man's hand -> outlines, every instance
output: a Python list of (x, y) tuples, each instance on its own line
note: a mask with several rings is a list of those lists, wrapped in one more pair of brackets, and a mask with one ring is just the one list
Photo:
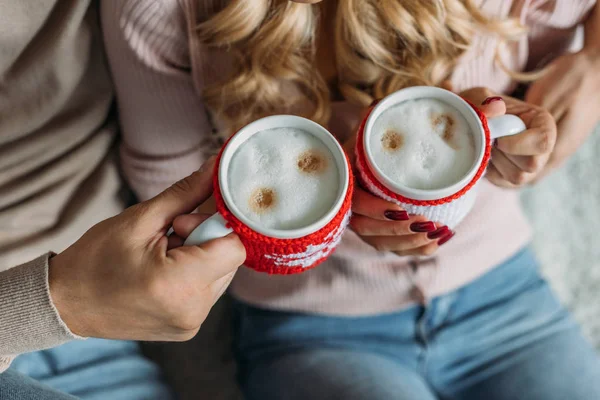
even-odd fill
[[(213, 305), (229, 284), (236, 270), (245, 261), (245, 249), (235, 234), (197, 246), (181, 246), (183, 239), (207, 217), (199, 215), (187, 215), (210, 196), (213, 161), (199, 171), (177, 183), (153, 199), (129, 208), (121, 214), (95, 225), (79, 240), (66, 250), (51, 259), (49, 273), (50, 293), (62, 319), (76, 335), (105, 338), (156, 341), (175, 341), (188, 340), (195, 335)], [(172, 238), (167, 238), (166, 232), (172, 224), (175, 232)]]

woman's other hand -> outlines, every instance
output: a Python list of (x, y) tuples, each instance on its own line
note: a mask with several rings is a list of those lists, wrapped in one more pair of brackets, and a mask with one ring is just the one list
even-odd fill
[(600, 119), (600, 51), (582, 51), (578, 53), (565, 55), (558, 58), (549, 66), (546, 74), (540, 79), (532, 84), (526, 94), (525, 98), (527, 102), (544, 107), (552, 114), (558, 125), (558, 133), (555, 148), (551, 155), (544, 173), (558, 167), (574, 153), (589, 136)]

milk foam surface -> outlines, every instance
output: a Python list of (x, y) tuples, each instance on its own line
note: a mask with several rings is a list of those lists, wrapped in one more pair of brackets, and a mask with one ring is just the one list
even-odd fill
[(240, 146), (232, 156), (228, 173), (228, 183), (233, 201), (243, 215), (264, 227), (281, 230), (297, 229), (311, 224), (322, 218), (335, 204), (339, 189), (339, 171), (332, 153), (320, 139), (302, 129), (284, 128), (264, 130), (254, 135)]
[(475, 160), (475, 145), (468, 122), (455, 108), (446, 103), (436, 99), (418, 99), (403, 102), (383, 112), (376, 120), (369, 138), (368, 138), (374, 162), (389, 180), (411, 188), (428, 190), (444, 188), (457, 182), (469, 172)]

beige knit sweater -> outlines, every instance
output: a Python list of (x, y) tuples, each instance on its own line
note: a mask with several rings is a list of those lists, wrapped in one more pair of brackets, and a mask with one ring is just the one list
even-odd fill
[(116, 133), (114, 124), (106, 123), (112, 100), (111, 85), (105, 66), (97, 19), (97, 3), (89, 0), (0, 0), (0, 371), (4, 370), (14, 355), (54, 346), (75, 338), (61, 320), (50, 299), (47, 280), (49, 251), (61, 251), (77, 239), (94, 223), (119, 212), (124, 206), (119, 198), (120, 182), (115, 162), (109, 155)]

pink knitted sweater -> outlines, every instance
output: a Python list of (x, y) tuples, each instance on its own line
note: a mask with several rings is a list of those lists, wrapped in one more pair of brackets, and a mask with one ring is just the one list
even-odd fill
[[(229, 67), (228, 54), (209, 52), (197, 39), (193, 29), (201, 15), (195, 9), (200, 0), (113, 0), (103, 2), (103, 27), (110, 64), (116, 86), (123, 135), (122, 156), (123, 168), (127, 178), (141, 200), (149, 198), (177, 180), (197, 169), (208, 155), (217, 149), (211, 133), (216, 129), (208, 117), (200, 93), (206, 79), (220, 79)], [(333, 257), (314, 270), (296, 276), (268, 276), (242, 267), (232, 283), (231, 291), (238, 299), (267, 308), (337, 315), (361, 315), (389, 312), (455, 289), (475, 279), (507, 259), (526, 244), (530, 238), (530, 229), (521, 211), (517, 192), (496, 187), (486, 181), (481, 185), (478, 199), (473, 211), (457, 228), (457, 235), (432, 258), (416, 259), (378, 252), (366, 244), (353, 232), (348, 232)], [(529, 1), (525, 0), (480, 0), (482, 10), (488, 15), (501, 18), (511, 15), (518, 17), (531, 29), (529, 35), (505, 50), (503, 60), (511, 69), (524, 70), (526, 65), (556, 56), (567, 49), (577, 26), (596, 1), (590, 0)], [(452, 81), (457, 90), (478, 86), (485, 86), (508, 94), (514, 87), (514, 81), (493, 61), (497, 38), (492, 35), (479, 34), (454, 71)], [(358, 109), (350, 103), (335, 103), (329, 129), (342, 140), (353, 134)]]

